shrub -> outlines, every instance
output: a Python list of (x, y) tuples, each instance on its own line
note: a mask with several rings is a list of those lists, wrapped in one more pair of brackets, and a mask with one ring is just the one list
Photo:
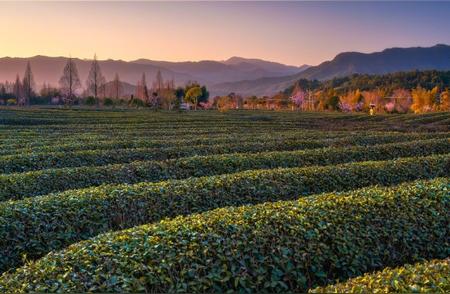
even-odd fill
[(224, 206), (251, 204), (296, 198), (320, 192), (349, 190), (376, 184), (390, 185), (422, 178), (431, 178), (441, 176), (449, 176), (450, 155), (438, 155), (427, 157), (402, 159), (391, 161), (355, 163), (333, 166), (247, 171), (233, 174), (154, 183), (142, 183), (134, 185), (114, 185), (63, 192), (58, 194), (0, 203), (0, 270), (4, 271), (21, 263), (24, 254), (29, 258), (34, 259), (51, 251), (104, 232), (126, 228), (159, 220), (163, 218), (200, 212)]
[(96, 101), (95, 97), (90, 96), (86, 98), (84, 102), (86, 104), (84, 105), (92, 106), (96, 105), (97, 101)]
[(105, 98), (103, 101), (104, 106), (114, 106), (114, 102), (113, 99), (109, 98)]
[(450, 151), (450, 139), (437, 139), (412, 142), (388, 144), (384, 145), (316, 149), (310, 150), (255, 153), (240, 153), (205, 156), (198, 156), (162, 161), (139, 161), (126, 164), (86, 167), (41, 170), (25, 173), (0, 175), (0, 201), (10, 199), (16, 199), (72, 189), (111, 183), (134, 183), (148, 181), (159, 181), (171, 179), (181, 179), (193, 176), (206, 176), (236, 172), (253, 169), (264, 169), (280, 167), (297, 167), (317, 165), (330, 165), (355, 161), (384, 160), (393, 159), (401, 157), (424, 156), (433, 154), (446, 153)]
[(133, 107), (140, 108), (146, 107), (145, 106), (145, 102), (138, 98), (133, 98), (129, 101), (128, 105)]
[(368, 188), (340, 195), (325, 195), (293, 201), (270, 203), (253, 206), (223, 208), (202, 214), (176, 218), (119, 232), (105, 234), (94, 239), (79, 243), (59, 252), (54, 252), (11, 273), (2, 275), (0, 279), (0, 290), (4, 292), (165, 292), (269, 292), (284, 291), (303, 292), (312, 287), (327, 284), (337, 279), (344, 279), (389, 266), (394, 266), (424, 258), (443, 258), (447, 256), (449, 245), (448, 213), (450, 206), (447, 178), (428, 182), (409, 183), (392, 188)]
[(411, 293), (423, 293), (427, 292), (436, 293), (450, 293), (450, 258), (440, 260), (435, 260), (414, 264), (416, 265), (406, 265), (395, 269), (387, 268), (380, 272), (372, 273), (361, 276), (342, 283), (337, 284), (315, 289), (310, 292), (317, 293), (388, 293), (394, 292)]

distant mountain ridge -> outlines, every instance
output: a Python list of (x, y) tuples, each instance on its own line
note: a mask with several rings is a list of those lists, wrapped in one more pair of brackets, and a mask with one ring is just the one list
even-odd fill
[[(291, 66), (265, 60), (237, 57), (232, 57), (223, 61), (215, 61), (207, 60), (195, 62), (188, 61), (182, 62), (157, 61), (146, 59), (140, 59), (132, 61), (112, 60), (99, 60), (103, 72), (107, 80), (112, 80), (115, 73), (119, 73), (121, 80), (126, 84), (127, 94), (134, 92), (134, 86), (145, 72), (149, 87), (159, 69), (165, 79), (174, 79), (177, 85), (183, 85), (189, 81), (197, 81), (208, 86), (212, 96), (227, 94), (233, 92), (243, 95), (271, 95), (285, 89), (301, 78), (324, 80), (351, 75), (355, 73), (364, 74), (382, 74), (402, 71), (421, 70), (450, 70), (450, 46), (441, 44), (429, 47), (391, 48), (378, 52), (371, 53), (349, 52), (340, 53), (330, 61), (326, 61), (316, 66)], [(67, 59), (66, 57), (56, 57), (36, 56), (29, 58), (12, 58), (8, 57), (0, 58), (0, 83), (6, 80), (14, 81), (17, 73), (22, 76), (27, 62), (29, 60), (38, 86), (45, 82), (56, 86)], [(91, 61), (87, 60), (74, 58), (84, 87)]]
[(391, 48), (378, 52), (370, 53), (346, 52), (338, 54), (333, 60), (324, 62), (317, 66), (312, 66), (297, 74), (289, 75), (282, 77), (267, 77), (258, 79), (224, 83), (214, 85), (213, 90), (220, 94), (231, 92), (235, 92), (244, 95), (270, 95), (283, 90), (302, 78), (309, 79), (328, 80), (337, 77), (347, 76), (355, 73), (364, 74), (382, 74), (402, 71), (421, 70), (450, 70), (450, 45), (439, 44), (431, 47)]
[(215, 83), (219, 80), (223, 82), (238, 81), (252, 77), (255, 79), (268, 76), (282, 76), (299, 73), (309, 66), (304, 65), (299, 67), (286, 65), (279, 63), (257, 59), (250, 59), (239, 57), (232, 57), (224, 61), (215, 61), (207, 60), (195, 62), (190, 61), (184, 62), (177, 62), (157, 61), (145, 59), (139, 59), (131, 62), (139, 64), (144, 64), (164, 68), (179, 73), (190, 75), (194, 80), (201, 81), (207, 84), (211, 84)]
[[(298, 73), (308, 67), (306, 66), (296, 67), (258, 59), (248, 59), (240, 57), (233, 57), (224, 61), (175, 62), (161, 61), (156, 61), (145, 59), (140, 59), (130, 62), (119, 60), (99, 60), (102, 71), (108, 81), (114, 78), (115, 73), (118, 73), (122, 81), (129, 84), (134, 85), (141, 79), (142, 73), (146, 73), (147, 81), (149, 87), (159, 69), (166, 80), (174, 79), (177, 85), (183, 85), (189, 81), (197, 81), (210, 87), (216, 83), (232, 82), (249, 79), (255, 79), (267, 76), (284, 76)], [(41, 85), (45, 82), (56, 86), (61, 75), (64, 66), (68, 57), (50, 57), (37, 55), (29, 58), (14, 58), (8, 57), (0, 58), (0, 83), (6, 80), (14, 82), (16, 74), (22, 76), (27, 62), (31, 63), (32, 70), (34, 74), (37, 86)], [(90, 68), (91, 60), (74, 58), (83, 86), (85, 82)], [(133, 91), (132, 87), (127, 85), (127, 93)]]
[[(5, 80), (14, 81), (17, 73), (22, 77), (27, 62), (29, 61), (36, 81), (37, 86), (46, 82), (54, 86), (58, 85), (59, 78), (67, 61), (67, 57), (50, 57), (40, 55), (28, 58), (12, 58), (10, 57), (0, 58), (0, 82)], [(99, 60), (102, 72), (108, 82), (114, 78), (115, 73), (119, 74), (122, 81), (135, 85), (137, 81), (141, 79), (142, 73), (146, 73), (149, 82), (154, 77), (159, 69), (165, 78), (169, 79), (173, 78), (181, 81), (185, 81), (191, 78), (187, 75), (174, 72), (170, 70), (149, 65), (139, 64), (135, 64), (120, 60)], [(76, 64), (82, 84), (84, 87), (92, 61), (78, 58), (72, 58)]]
[(248, 65), (257, 66), (265, 70), (275, 72), (282, 72), (286, 70), (290, 70), (295, 73), (297, 73), (300, 68), (301, 72), (311, 66), (307, 65), (303, 65), (299, 67), (295, 66), (291, 66), (270, 61), (267, 61), (259, 59), (254, 59), (244, 58), (235, 56), (228, 59), (229, 60), (222, 61), (222, 63), (232, 65)]

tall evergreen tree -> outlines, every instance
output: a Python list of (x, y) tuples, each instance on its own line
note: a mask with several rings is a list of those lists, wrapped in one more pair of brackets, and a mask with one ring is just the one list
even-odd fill
[(22, 86), (19, 75), (17, 73), (16, 78), (16, 80), (13, 86), (13, 93), (16, 99), (18, 104), (21, 105), (23, 102), (22, 90)]
[(161, 91), (161, 90), (164, 86), (164, 82), (161, 71), (159, 69), (156, 76), (156, 82), (155, 84), (156, 88), (155, 90), (159, 91), (157, 92)]
[(139, 83), (138, 81), (137, 95), (142, 101), (148, 104), (149, 102), (149, 93), (147, 84), (146, 80), (146, 76), (144, 72), (142, 75), (141, 81)]
[(34, 88), (35, 86), (34, 77), (31, 69), (30, 62), (27, 62), (26, 70), (25, 71), (22, 84), (23, 92), (23, 101), (21, 104), (25, 105), (29, 105), (30, 104), (30, 100), (34, 94)]

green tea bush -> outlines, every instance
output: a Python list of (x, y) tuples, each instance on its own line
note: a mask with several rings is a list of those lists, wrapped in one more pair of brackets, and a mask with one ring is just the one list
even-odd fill
[(268, 149), (289, 148), (313, 148), (317, 146), (314, 142), (312, 143), (308, 142), (294, 143), (290, 145), (286, 142), (276, 142), (269, 147), (263, 143), (238, 144), (226, 145), (213, 145), (155, 148), (112, 149), (110, 150), (90, 150), (70, 152), (29, 153), (31, 154), (4, 156), (0, 157), (0, 173), (10, 173), (52, 168), (103, 165), (115, 163), (129, 162), (137, 160), (161, 160), (186, 156), (220, 153), (226, 153), (244, 151), (260, 151)]
[(88, 141), (76, 136), (72, 135), (69, 140), (65, 139), (60, 143), (56, 138), (52, 139), (25, 141), (16, 139), (0, 145), (0, 155), (8, 155), (21, 154), (33, 152), (69, 152), (85, 150), (98, 150), (136, 148), (163, 148), (179, 146), (198, 145), (206, 145), (229, 144), (237, 141), (249, 143), (254, 142), (259, 142), (272, 143), (276, 141), (291, 141), (294, 139), (299, 143), (302, 141), (313, 141), (318, 144), (313, 146), (327, 147), (332, 146), (371, 145), (429, 139), (448, 138), (450, 135), (445, 133), (415, 134), (365, 134), (361, 135), (349, 134), (345, 136), (339, 134), (315, 133), (289, 132), (281, 134), (259, 134), (225, 135), (221, 134), (217, 136), (197, 136), (188, 138), (182, 137), (158, 139), (145, 137), (136, 139), (132, 136), (128, 139), (124, 134), (119, 138), (111, 138), (105, 140), (97, 136), (89, 136)]
[(246, 292), (303, 292), (320, 285), (325, 285), (338, 279), (346, 279), (389, 266), (395, 266), (425, 258), (445, 258), (448, 254), (450, 229), (448, 225), (448, 212), (450, 208), (449, 178), (409, 183), (392, 188), (368, 188), (339, 195), (324, 195), (292, 201), (269, 203), (253, 206), (221, 208), (210, 212), (167, 220), (119, 232), (105, 234), (72, 246), (60, 252), (53, 252), (35, 262), (31, 262), (13, 272), (4, 274), (0, 278), (0, 291), (5, 292), (177, 292), (223, 292), (227, 291)]
[(412, 265), (407, 265), (397, 268), (387, 268), (380, 272), (365, 274), (364, 276), (358, 277), (342, 283), (314, 289), (310, 292), (317, 293), (390, 293), (394, 292), (409, 293), (450, 293), (450, 258), (440, 260), (434, 260)]
[(171, 179), (181, 179), (194, 176), (198, 177), (237, 172), (252, 169), (267, 169), (279, 167), (298, 167), (316, 165), (330, 165), (355, 161), (386, 160), (402, 157), (423, 156), (450, 152), (450, 139), (436, 139), (431, 140), (360, 147), (331, 148), (296, 151), (234, 154), (189, 157), (164, 161), (135, 162), (128, 164), (122, 164), (101, 166), (42, 170), (25, 173), (0, 175), (0, 201), (11, 199), (16, 199), (72, 189), (111, 183), (135, 183), (147, 181), (159, 181)]
[[(219, 154), (239, 152), (287, 151), (291, 150), (321, 148), (328, 146), (333, 145), (333, 142), (306, 140), (280, 140), (265, 142), (236, 142), (227, 144), (184, 146), (180, 146), (161, 148), (142, 148), (122, 149), (100, 150), (87, 150), (71, 152), (57, 152), (31, 153), (3, 156), (0, 157), (0, 173), (9, 173), (22, 172), (52, 168), (91, 166), (95, 166), (119, 163), (124, 163), (139, 160), (161, 160), (199, 155)], [(382, 138), (361, 137), (345, 139), (353, 145), (376, 144), (382, 143)]]
[(384, 134), (352, 136), (349, 138), (341, 134), (337, 134), (293, 132), (288, 132), (280, 134), (254, 134), (252, 133), (243, 135), (229, 134), (186, 136), (167, 137), (163, 138), (144, 135), (140, 136), (137, 134), (123, 134), (119, 137), (114, 136), (106, 139), (99, 135), (91, 135), (87, 138), (84, 136), (73, 135), (66, 139), (58, 141), (58, 138), (51, 138), (47, 137), (41, 140), (36, 139), (34, 140), (22, 139), (8, 140), (0, 145), (0, 155), (10, 155), (28, 152), (50, 152), (92, 150), (99, 150), (133, 148), (162, 148), (191, 145), (206, 145), (229, 144), (237, 141), (244, 142), (271, 142), (283, 140), (310, 141), (320, 141), (324, 147), (329, 146), (333, 143), (338, 144), (345, 144), (356, 137), (366, 137), (363, 139), (374, 141), (378, 139), (382, 142), (386, 140), (389, 142), (399, 142), (416, 139), (446, 138), (449, 135), (443, 133), (433, 134)]
[(80, 190), (71, 190), (58, 194), (29, 198), (17, 201), (0, 202), (0, 270), (3, 271), (21, 264), (23, 255), (30, 259), (34, 259), (51, 251), (104, 232), (126, 228), (159, 220), (163, 218), (200, 212), (223, 206), (251, 204), (290, 199), (323, 192), (350, 190), (376, 184), (383, 185), (392, 185), (407, 181), (450, 175), (450, 155), (406, 158), (391, 161), (365, 162), (322, 167), (292, 168), (246, 171), (239, 173), (154, 183), (143, 183), (132, 185), (112, 185)]

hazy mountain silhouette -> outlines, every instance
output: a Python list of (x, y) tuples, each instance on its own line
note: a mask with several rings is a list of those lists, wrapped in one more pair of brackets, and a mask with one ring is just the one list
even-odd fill
[[(56, 86), (62, 73), (64, 67), (67, 61), (67, 57), (56, 57), (37, 56), (28, 58), (9, 58), (11, 57), (0, 58), (0, 82), (5, 80), (14, 81), (17, 72), (22, 77), (27, 62), (30, 61), (31, 66), (37, 85), (40, 85), (45, 82)], [(113, 80), (115, 73), (118, 73), (122, 81), (134, 84), (141, 79), (143, 73), (147, 74), (147, 80), (150, 81), (155, 77), (158, 70), (160, 70), (165, 78), (169, 79), (173, 78), (181, 82), (185, 82), (192, 77), (181, 73), (177, 73), (170, 70), (149, 65), (132, 63), (119, 60), (102, 60), (99, 61), (103, 74), (107, 80)], [(74, 58), (83, 86), (87, 78), (89, 70), (91, 64), (91, 60), (85, 60)]]
[(290, 66), (283, 64), (275, 62), (258, 59), (253, 59), (238, 57), (234, 56), (222, 62), (225, 64), (237, 66), (244, 68), (247, 67), (255, 67), (260, 68), (268, 72), (277, 72), (281, 73), (283, 72), (290, 71), (293, 73), (297, 73), (306, 69), (310, 66), (308, 65), (303, 65), (299, 67), (295, 66)]
[[(121, 80), (127, 83), (125, 93), (131, 93), (136, 82), (141, 79), (142, 73), (146, 74), (149, 87), (159, 69), (165, 79), (174, 79), (177, 85), (183, 85), (189, 81), (197, 81), (207, 85), (212, 95), (226, 94), (233, 92), (245, 95), (270, 95), (283, 90), (301, 78), (325, 80), (355, 73), (378, 74), (401, 71), (434, 69), (439, 70), (450, 70), (450, 46), (441, 44), (432, 47), (394, 48), (386, 49), (380, 52), (371, 53), (347, 52), (339, 54), (332, 60), (313, 67), (304, 66), (298, 67), (257, 59), (250, 59), (239, 57), (233, 57), (224, 61), (174, 62), (141, 59), (129, 62), (118, 60), (99, 60), (103, 73), (107, 80), (112, 80), (116, 72), (120, 75)], [(66, 57), (56, 57), (36, 56), (28, 58), (0, 58), (0, 81), (14, 81), (17, 73), (22, 77), (27, 61), (30, 61), (36, 82), (38, 86), (45, 82), (56, 86), (67, 59)], [(88, 74), (91, 60), (75, 59), (83, 86)]]
[(134, 63), (150, 65), (171, 70), (178, 73), (182, 73), (190, 76), (195, 80), (208, 84), (218, 83), (217, 81), (225, 82), (238, 81), (245, 79), (255, 79), (270, 76), (282, 76), (299, 73), (308, 66), (296, 67), (258, 59), (249, 59), (238, 57), (233, 57), (222, 62), (209, 60), (194, 62), (177, 62), (157, 61), (145, 59), (140, 59), (132, 62)]
[[(177, 85), (183, 85), (189, 81), (197, 81), (208, 86), (219, 83), (237, 81), (248, 79), (255, 79), (267, 76), (284, 76), (301, 72), (306, 66), (299, 67), (283, 65), (283, 64), (256, 59), (247, 59), (238, 57), (234, 57), (224, 61), (175, 62), (159, 61), (154, 61), (145, 59), (141, 59), (129, 62), (118, 60), (101, 60), (99, 61), (103, 74), (109, 82), (114, 78), (115, 73), (119, 74), (121, 81), (129, 84), (134, 85), (141, 79), (142, 73), (146, 73), (148, 86), (151, 86), (152, 81), (155, 77), (158, 70), (160, 69), (165, 80), (174, 79)], [(67, 59), (66, 57), (57, 57), (35, 56), (28, 58), (12, 58), (8, 57), (0, 58), (0, 81), (14, 81), (16, 74), (22, 76), (27, 62), (30, 61), (33, 73), (38, 87), (44, 83), (49, 83), (54, 86), (57, 85)], [(80, 78), (84, 85), (90, 68), (91, 60), (87, 60), (74, 58), (76, 64), (79, 72)], [(126, 85), (126, 94), (133, 90), (130, 85)]]
[(430, 47), (392, 48), (379, 52), (371, 53), (347, 52), (338, 54), (333, 60), (324, 62), (317, 66), (312, 66), (298, 74), (283, 76), (267, 77), (259, 79), (217, 84), (212, 87), (212, 91), (219, 94), (226, 94), (230, 92), (235, 92), (244, 95), (269, 95), (283, 90), (294, 83), (297, 80), (302, 78), (324, 80), (345, 76), (356, 73), (365, 74), (382, 74), (401, 71), (422, 70), (450, 70), (450, 46), (441, 44)]

